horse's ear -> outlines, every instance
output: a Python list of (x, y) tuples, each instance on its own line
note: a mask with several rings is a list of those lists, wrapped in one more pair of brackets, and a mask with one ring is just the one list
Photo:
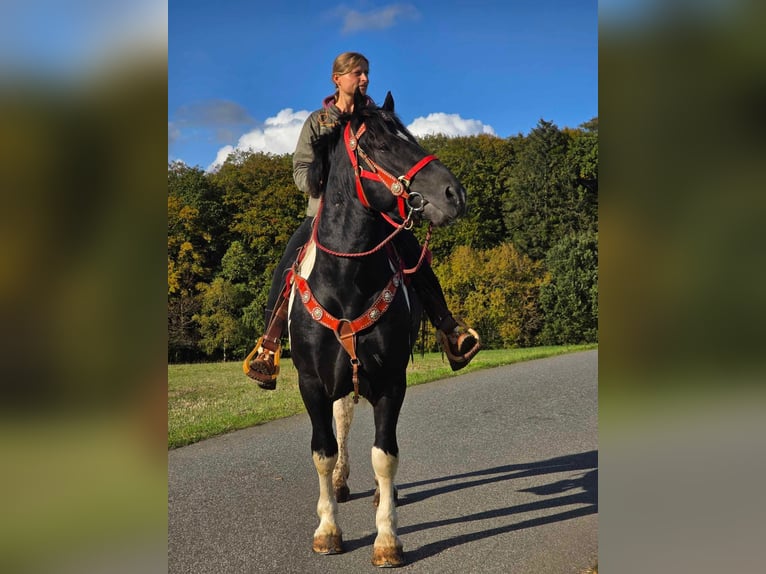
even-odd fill
[(382, 108), (385, 111), (390, 112), (394, 112), (394, 99), (390, 91), (388, 91), (383, 105)]
[(358, 113), (360, 111), (366, 106), (366, 98), (362, 94), (358, 87), (354, 93), (354, 111)]

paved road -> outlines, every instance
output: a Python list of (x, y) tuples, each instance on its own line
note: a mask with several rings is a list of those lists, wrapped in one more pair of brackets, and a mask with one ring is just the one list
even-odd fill
[[(408, 389), (399, 424), (400, 464), (396, 482), (400, 491), (399, 531), (408, 564), (400, 570), (415, 573), (578, 574), (593, 564), (597, 555), (597, 351), (588, 351), (472, 373)], [(339, 506), (339, 524), (344, 531), (345, 554), (330, 556), (314, 555), (311, 550), (318, 486), (310, 454), (310, 422), (305, 414), (225, 435), (169, 452), (169, 521), (168, 564), (170, 573), (311, 573), (356, 574), (377, 571), (370, 563), (375, 530), (370, 452), (373, 431), (371, 406), (361, 400), (350, 435), (352, 500)]]

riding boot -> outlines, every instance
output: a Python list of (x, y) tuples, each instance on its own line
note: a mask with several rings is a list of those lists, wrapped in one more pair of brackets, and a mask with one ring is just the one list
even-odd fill
[(256, 381), (258, 386), (266, 390), (276, 390), (276, 380), (280, 370), (279, 365), (281, 353), (281, 338), (287, 317), (288, 303), (288, 298), (283, 294), (278, 301), (277, 308), (272, 311), (267, 308), (266, 315), (268, 326), (264, 335), (259, 339), (250, 355), (245, 359), (244, 366), (245, 374)]
[(441, 287), (430, 265), (423, 264), (417, 272), (412, 275), (412, 284), (420, 298), (424, 309), (431, 322), (437, 329), (437, 339), (446, 354), (452, 370), (456, 371), (465, 367), (480, 350), (480, 337), (474, 329), (468, 327), (461, 321), (456, 320), (449, 310)]

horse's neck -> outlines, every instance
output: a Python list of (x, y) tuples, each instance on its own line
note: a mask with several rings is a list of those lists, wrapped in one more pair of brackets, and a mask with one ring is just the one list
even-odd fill
[(317, 250), (315, 270), (329, 282), (316, 288), (322, 291), (329, 286), (330, 293), (324, 293), (322, 297), (337, 298), (337, 303), (345, 308), (354, 308), (376, 294), (390, 280), (392, 272), (385, 249), (376, 250), (374, 253), (360, 257), (351, 257), (343, 255), (365, 253), (372, 250), (382, 242), (383, 228), (380, 218), (359, 205), (347, 206), (325, 205), (320, 213), (317, 230), (317, 238), (322, 247), (338, 254), (331, 254), (324, 250)]
[(359, 253), (371, 250), (383, 239), (381, 229), (381, 221), (379, 217), (363, 207), (359, 204), (338, 204), (329, 203), (322, 206), (316, 234), (321, 244), (331, 250), (342, 253)]

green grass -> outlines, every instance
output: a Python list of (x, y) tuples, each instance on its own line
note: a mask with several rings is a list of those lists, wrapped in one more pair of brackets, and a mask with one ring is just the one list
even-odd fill
[[(241, 362), (168, 365), (168, 447), (173, 448), (193, 443), (216, 435), (304, 412), (304, 408), (298, 388), (297, 373), (290, 359), (283, 359), (276, 391), (263, 391), (243, 373)], [(540, 347), (523, 349), (484, 350), (475, 357), (470, 365), (457, 373), (452, 372), (446, 360), (438, 353), (431, 353), (421, 357), (418, 353), (408, 367), (408, 387), (483, 369), (583, 350), (598, 348), (594, 345)]]

